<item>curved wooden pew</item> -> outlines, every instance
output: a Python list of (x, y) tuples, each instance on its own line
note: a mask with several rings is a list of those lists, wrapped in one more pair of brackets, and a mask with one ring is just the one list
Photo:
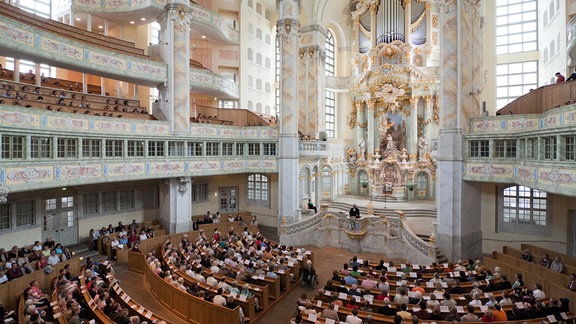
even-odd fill
[(146, 283), (151, 292), (157, 299), (160, 302), (172, 312), (190, 323), (214, 324), (227, 323), (238, 323), (240, 320), (240, 315), (239, 306), (233, 309), (220, 306), (193, 296), (181, 290), (174, 287), (155, 274), (146, 263), (144, 255), (130, 251), (129, 256), (130, 259), (137, 258), (141, 261), (130, 261), (132, 265), (139, 264), (143, 267), (142, 271), (145, 277)]

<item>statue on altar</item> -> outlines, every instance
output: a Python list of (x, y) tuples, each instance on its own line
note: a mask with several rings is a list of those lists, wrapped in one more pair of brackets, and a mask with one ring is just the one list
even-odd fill
[(427, 142), (425, 138), (424, 137), (420, 137), (419, 139), (418, 148), (419, 148), (418, 159), (419, 162), (425, 162), (426, 160), (427, 146)]
[(365, 160), (366, 144), (364, 138), (361, 138), (358, 143), (358, 156), (359, 160)]
[(347, 151), (348, 156), (347, 159), (349, 166), (354, 166), (355, 163), (357, 158), (356, 155), (356, 150), (352, 147), (350, 147)]

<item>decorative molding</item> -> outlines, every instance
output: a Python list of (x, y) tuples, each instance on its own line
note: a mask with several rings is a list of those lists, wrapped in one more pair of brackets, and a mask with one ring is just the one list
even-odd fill
[(179, 183), (178, 184), (178, 191), (183, 198), (184, 194), (188, 191), (188, 185), (191, 181), (191, 177), (189, 176), (186, 176), (178, 178)]
[(2, 185), (0, 187), (0, 204), (6, 204), (8, 201), (8, 197), (9, 189), (6, 187)]

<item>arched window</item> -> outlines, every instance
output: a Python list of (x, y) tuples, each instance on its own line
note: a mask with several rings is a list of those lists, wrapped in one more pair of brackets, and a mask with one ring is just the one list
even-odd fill
[(268, 177), (262, 174), (253, 174), (248, 176), (248, 183), (247, 198), (249, 203), (261, 205), (259, 204), (267, 204), (269, 199), (269, 188)]
[(251, 110), (253, 109), (253, 102), (249, 100), (248, 103), (248, 109)]
[(325, 64), (325, 69), (326, 75), (333, 76), (335, 75), (334, 65), (335, 63), (334, 38), (332, 32), (329, 30), (327, 30), (327, 34), (325, 44), (326, 57)]
[[(325, 127), (326, 135), (332, 139), (335, 135), (335, 93), (329, 90), (325, 90)], [(329, 30), (327, 30), (327, 33), (325, 45), (326, 54), (325, 67), (325, 71), (327, 76), (334, 76), (335, 53), (334, 50), (335, 47), (333, 33)]]
[(323, 196), (326, 195), (331, 196), (332, 186), (332, 180), (331, 169), (327, 167), (323, 167), (321, 173), (322, 171), (322, 177), (321, 181)]
[(271, 61), (270, 58), (266, 57), (268, 58), (265, 58), (265, 67), (268, 69), (270, 69), (271, 65)]
[(262, 80), (258, 78), (256, 82), (256, 89), (261, 91), (262, 89)]
[(258, 9), (256, 10), (258, 14), (262, 15), (262, 5), (259, 3), (258, 2), (256, 8)]
[(248, 86), (249, 88), (253, 88), (253, 77), (250, 75), (248, 75)]
[(271, 89), (271, 84), (268, 82), (266, 82), (265, 85), (265, 89), (266, 93), (270, 93)]
[(253, 50), (250, 48), (248, 48), (248, 59), (249, 61), (253, 61)]
[(256, 62), (258, 65), (262, 65), (262, 55), (261, 53), (257, 53), (256, 56)]
[(256, 30), (256, 35), (257, 39), (262, 40), (262, 29), (258, 28)]
[(256, 111), (259, 113), (263, 112), (262, 111), (262, 105), (261, 103), (257, 103), (256, 107)]

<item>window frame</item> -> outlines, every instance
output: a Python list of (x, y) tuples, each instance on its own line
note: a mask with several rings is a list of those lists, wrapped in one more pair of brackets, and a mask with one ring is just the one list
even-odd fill
[[(552, 234), (552, 214), (551, 205), (548, 201), (549, 195), (544, 191), (523, 186), (513, 185), (502, 185), (498, 187), (498, 197), (497, 201), (498, 211), (498, 231), (503, 232), (534, 235), (543, 235), (547, 236)], [(536, 224), (535, 217), (544, 217), (544, 224)], [(522, 216), (530, 218), (528, 222), (519, 221)], [(515, 221), (506, 220), (507, 217), (514, 217)], [(520, 207), (529, 203), (529, 208)], [(546, 205), (542, 208), (537, 208), (542, 205)], [(510, 194), (514, 191), (515, 195)], [(508, 189), (515, 188), (512, 190)]]

